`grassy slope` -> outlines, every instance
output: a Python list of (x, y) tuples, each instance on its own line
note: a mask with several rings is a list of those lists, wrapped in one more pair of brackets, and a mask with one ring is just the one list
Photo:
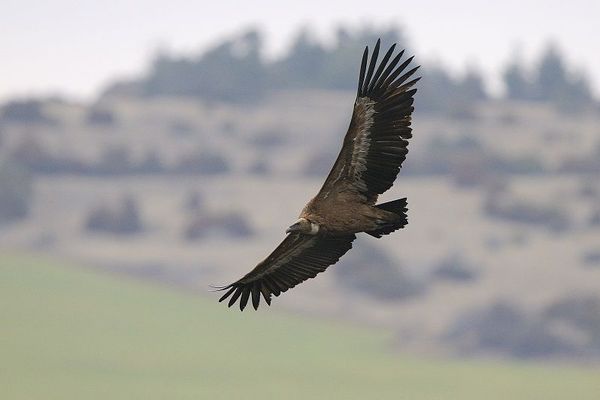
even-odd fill
[(240, 313), (205, 300), (140, 283), (35, 259), (0, 255), (0, 398), (5, 399), (237, 399), (288, 399), (330, 398), (335, 399), (511, 399), (600, 399), (600, 371), (571, 368), (546, 368), (516, 364), (496, 364), (477, 362), (418, 360), (384, 355), (385, 335), (280, 315), (273, 311)]

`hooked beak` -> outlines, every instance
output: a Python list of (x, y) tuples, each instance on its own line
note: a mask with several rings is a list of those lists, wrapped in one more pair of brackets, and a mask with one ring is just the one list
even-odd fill
[(298, 224), (296, 223), (287, 228), (285, 232), (287, 233), (285, 234), (293, 232), (298, 230)]

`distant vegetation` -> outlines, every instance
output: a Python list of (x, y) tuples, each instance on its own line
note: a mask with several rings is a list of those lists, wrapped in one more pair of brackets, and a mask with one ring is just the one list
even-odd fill
[(183, 236), (188, 240), (196, 240), (211, 236), (223, 236), (235, 238), (246, 238), (255, 234), (254, 230), (244, 214), (237, 212), (215, 212), (213, 213), (200, 213), (191, 219), (184, 229)]
[(589, 357), (598, 357), (600, 354), (600, 298), (595, 295), (587, 294), (589, 295), (579, 295), (558, 299), (543, 310), (542, 317), (548, 324), (553, 324), (561, 326), (567, 326), (573, 330), (565, 332), (571, 340), (571, 345), (577, 349), (576, 351)]
[(207, 149), (196, 149), (183, 155), (173, 166), (165, 166), (158, 150), (150, 149), (139, 158), (134, 158), (130, 146), (123, 144), (108, 145), (100, 151), (98, 159), (85, 159), (74, 154), (53, 152), (42, 138), (38, 135), (27, 135), (18, 140), (8, 153), (9, 158), (15, 160), (29, 171), (36, 174), (69, 174), (95, 176), (143, 175), (152, 174), (188, 174), (211, 175), (222, 174), (230, 172), (231, 168), (227, 159), (218, 152)]
[(113, 127), (117, 124), (117, 118), (114, 111), (109, 109), (101, 108), (94, 107), (89, 110), (86, 116), (86, 120), (87, 124), (94, 126)]
[(500, 354), (507, 354), (524, 358), (554, 355), (569, 352), (568, 344), (563, 342), (561, 338), (545, 329), (541, 321), (530, 316), (514, 304), (502, 301), (493, 304), (471, 312), (467, 312), (463, 317), (458, 319), (449, 331), (446, 339), (462, 353), (473, 354), (489, 352)]
[(560, 172), (586, 174), (600, 174), (600, 140), (594, 148), (590, 149), (589, 153), (576, 155), (566, 158), (563, 162), (560, 168)]
[(250, 143), (258, 148), (263, 149), (267, 151), (280, 146), (284, 145), (289, 134), (286, 132), (284, 127), (267, 127), (265, 128), (254, 132), (252, 138), (250, 139)]
[(490, 217), (521, 224), (528, 224), (545, 228), (557, 232), (562, 232), (570, 228), (572, 224), (571, 217), (560, 204), (549, 205), (518, 198), (498, 197), (494, 195), (489, 195), (485, 201), (484, 206), (484, 212)]
[(576, 111), (585, 108), (593, 103), (592, 97), (586, 77), (581, 73), (575, 73), (569, 72), (563, 56), (557, 47), (550, 45), (533, 66), (528, 67), (523, 65), (522, 61), (517, 59), (504, 68), (504, 81), (507, 91), (507, 98), (514, 100), (549, 102), (566, 111)]
[(207, 149), (196, 149), (196, 150), (182, 157), (175, 168), (175, 171), (180, 173), (199, 174), (213, 175), (218, 174), (223, 174), (229, 172), (230, 168), (229, 164), (225, 157), (215, 151), (211, 151)]
[(100, 159), (96, 166), (96, 171), (100, 174), (113, 175), (126, 173), (130, 172), (133, 168), (130, 149), (124, 145), (112, 145), (103, 149)]
[(255, 175), (263, 176), (268, 174), (272, 171), (267, 161), (263, 158), (259, 158), (250, 164), (246, 171), (249, 173)]
[[(395, 41), (400, 49), (408, 47), (405, 59), (413, 54), (399, 29), (376, 31), (368, 28), (355, 30), (340, 28), (336, 33), (336, 43), (328, 47), (312, 37), (311, 33), (305, 30), (300, 31), (286, 53), (279, 59), (268, 61), (262, 57), (263, 47), (261, 34), (254, 30), (217, 44), (199, 56), (193, 57), (177, 57), (162, 53), (154, 59), (150, 73), (140, 80), (113, 84), (105, 94), (122, 94), (138, 96), (180, 96), (201, 98), (205, 100), (248, 103), (262, 99), (269, 91), (296, 88), (309, 89), (355, 90), (360, 58), (365, 45), (373, 46), (379, 36), (386, 47)], [(488, 98), (481, 74), (474, 69), (460, 77), (454, 77), (440, 66), (424, 67), (421, 73), (427, 78), (420, 83), (417, 101), (419, 110), (425, 112), (445, 112), (462, 116), (474, 103)]]
[(591, 215), (589, 217), (588, 223), (590, 227), (596, 227), (596, 228), (600, 227), (600, 205), (596, 210), (592, 211)]
[(26, 169), (14, 162), (8, 161), (0, 162), (0, 225), (4, 223), (16, 221), (26, 217), (29, 212), (33, 198), (32, 178)]
[[(413, 175), (448, 175), (452, 177), (456, 185), (460, 187), (473, 187), (488, 184), (497, 176), (516, 174), (531, 175), (552, 172), (552, 170), (545, 166), (537, 154), (517, 155), (502, 153), (489, 144), (482, 140), (483, 135), (471, 134), (465, 134), (455, 137), (449, 137), (445, 131), (434, 135), (427, 145), (427, 149), (419, 158), (413, 157), (408, 157), (403, 168), (403, 173)], [(317, 158), (314, 164), (308, 164), (307, 173), (321, 165), (325, 168), (335, 160), (335, 155), (327, 155), (323, 154), (322, 159)]]
[(558, 299), (538, 312), (528, 312), (507, 301), (499, 301), (488, 306), (466, 313), (458, 319), (448, 332), (446, 339), (462, 352), (470, 354), (491, 352), (511, 355), (523, 358), (557, 356), (578, 356), (591, 359), (600, 355), (600, 298), (592, 295), (582, 295), (577, 297), (566, 297)]
[(590, 268), (600, 268), (600, 250), (596, 249), (590, 249), (592, 250), (585, 251), (581, 258), (582, 263), (585, 267)]
[[(142, 273), (171, 284), (176, 278), (193, 285), (200, 269), (185, 268), (188, 252), (229, 242), (247, 248), (262, 243), (266, 231), (256, 229), (241, 203), (247, 203), (253, 190), (268, 190), (275, 203), (261, 201), (260, 207), (283, 207), (304, 188), (317, 188), (334, 163), (351, 108), (332, 99), (350, 98), (355, 89), (360, 59), (365, 43), (371, 47), (380, 36), (385, 47), (396, 40), (400, 48), (408, 45), (400, 30), (339, 29), (332, 44), (324, 44), (303, 29), (288, 49), (277, 59), (264, 59), (262, 37), (256, 30), (222, 41), (197, 57), (160, 53), (144, 77), (112, 86), (98, 102), (83, 104), (30, 99), (10, 101), (0, 106), (0, 222), (3, 238), (26, 249), (79, 252), (93, 263), (100, 253), (92, 248), (114, 234), (125, 252), (137, 233), (154, 228), (144, 239), (144, 247), (167, 240), (173, 259), (145, 265)], [(580, 355), (588, 351), (600, 360), (597, 300), (561, 299), (562, 293), (551, 293), (556, 303), (534, 311), (526, 301), (487, 303), (497, 293), (505, 293), (511, 282), (499, 283), (481, 301), (482, 308), (464, 311), (448, 293), (463, 291), (467, 297), (489, 283), (483, 266), (496, 256), (534, 276), (529, 263), (545, 251), (548, 259), (566, 243), (573, 247), (557, 278), (573, 274), (584, 275), (567, 279), (563, 290), (577, 291), (588, 276), (592, 279), (600, 267), (600, 251), (592, 244), (600, 226), (600, 144), (597, 115), (560, 115), (555, 109), (571, 112), (594, 104), (583, 75), (573, 72), (557, 49), (550, 48), (540, 59), (528, 66), (517, 59), (506, 69), (507, 99), (477, 107), (490, 99), (481, 74), (475, 69), (456, 75), (439, 64), (424, 64), (417, 99), (418, 122), (400, 180), (421, 194), (413, 197), (410, 230), (381, 242), (363, 241), (329, 272), (335, 277), (334, 302), (346, 296), (397, 311), (389, 314), (399, 326), (407, 320), (402, 307), (448, 300), (450, 326), (443, 339), (450, 349), (476, 354), (490, 352), (521, 357)], [(401, 237), (419, 238), (415, 245), (442, 256), (423, 262), (419, 254), (387, 252), (385, 246), (406, 246)], [(432, 314), (425, 312), (414, 320), (414, 336), (423, 334), (421, 341), (438, 344), (440, 337), (421, 328)], [(428, 205), (425, 197), (444, 206), (444, 215), (432, 222), (423, 217)], [(62, 218), (78, 210), (77, 233), (87, 233), (84, 248)], [(465, 223), (481, 224), (482, 229), (446, 230), (464, 210)], [(507, 187), (538, 181), (540, 190), (514, 194)], [(98, 201), (98, 195), (112, 198), (120, 193), (136, 193), (112, 202)], [(232, 201), (230, 210), (211, 207), (226, 197)], [(340, 90), (344, 93), (301, 93), (303, 89)], [(213, 268), (217, 279), (226, 271)], [(121, 265), (120, 253), (115, 251), (115, 263)], [(567, 183), (554, 186), (557, 177)], [(147, 255), (130, 253), (132, 259)], [(478, 254), (476, 265), (469, 255)]]
[(143, 225), (138, 203), (133, 197), (125, 196), (117, 204), (102, 204), (93, 208), (86, 217), (85, 225), (85, 229), (90, 232), (100, 232), (114, 234), (126, 235), (140, 233), (143, 229)]
[(391, 259), (382, 249), (361, 240), (361, 244), (344, 257), (339, 264), (333, 268), (341, 284), (352, 290), (376, 299), (387, 301), (406, 299), (424, 293), (426, 288), (424, 283), (407, 273), (401, 264)]
[[(149, 73), (138, 80), (117, 82), (106, 89), (106, 94), (120, 94), (146, 97), (159, 96), (179, 96), (200, 98), (210, 101), (253, 103), (263, 98), (269, 91), (299, 88), (355, 90), (360, 57), (366, 44), (372, 48), (378, 37), (382, 39), (383, 48), (398, 42), (398, 49), (407, 48), (405, 58), (416, 54), (399, 28), (378, 29), (366, 28), (352, 29), (341, 27), (336, 32), (334, 45), (325, 45), (306, 29), (300, 30), (285, 53), (279, 59), (265, 60), (262, 33), (255, 29), (218, 42), (200, 55), (173, 55), (163, 51), (154, 58)], [(553, 103), (566, 111), (574, 111), (594, 104), (585, 76), (580, 73), (571, 73), (560, 51), (554, 47), (550, 47), (531, 67), (516, 59), (506, 66), (503, 74), (507, 99), (547, 102)], [(418, 86), (417, 107), (419, 112), (442, 113), (460, 118), (469, 118), (474, 115), (472, 109), (475, 104), (489, 98), (482, 75), (478, 70), (471, 68), (461, 76), (451, 73), (441, 65), (425, 63), (420, 73), (424, 77)], [(417, 58), (417, 63), (423, 63), (423, 58)]]
[(36, 99), (29, 99), (25, 100), (18, 100), (10, 101), (2, 106), (0, 109), (0, 121), (8, 123), (22, 123), (35, 124), (52, 125), (56, 123), (54, 119), (47, 115), (43, 109), (44, 101)]
[(183, 202), (183, 209), (188, 212), (193, 213), (198, 213), (202, 211), (204, 207), (205, 203), (205, 199), (203, 193), (196, 191), (191, 191), (187, 193), (187, 194)]
[(434, 267), (433, 272), (433, 278), (444, 281), (469, 283), (477, 279), (479, 275), (478, 271), (458, 252), (449, 254), (440, 260), (438, 262)]

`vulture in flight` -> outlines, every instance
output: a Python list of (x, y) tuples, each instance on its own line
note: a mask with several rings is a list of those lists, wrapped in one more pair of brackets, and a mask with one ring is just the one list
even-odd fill
[(416, 82), (421, 78), (412, 78), (419, 66), (409, 69), (413, 56), (401, 62), (404, 50), (393, 57), (395, 44), (387, 51), (378, 64), (380, 41), (378, 39), (370, 59), (368, 46), (364, 50), (359, 74), (357, 94), (349, 127), (340, 152), (320, 191), (302, 210), (298, 220), (286, 230), (287, 235), (280, 245), (252, 270), (236, 282), (217, 289), (226, 291), (219, 301), (229, 299), (228, 304), (231, 308), (239, 299), (239, 307), (243, 311), (251, 297), (253, 308), (258, 309), (261, 297), (270, 305), (273, 295), (277, 296), (304, 281), (315, 276), (340, 259), (351, 247), (357, 233), (364, 232), (378, 239), (407, 225), (407, 198), (376, 204), (379, 195), (391, 188), (406, 156), (408, 141), (411, 137), (411, 120)]

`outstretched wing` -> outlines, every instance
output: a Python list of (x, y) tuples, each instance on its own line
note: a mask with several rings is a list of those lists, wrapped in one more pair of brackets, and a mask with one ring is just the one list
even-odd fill
[(357, 96), (349, 128), (339, 155), (319, 194), (325, 197), (334, 190), (350, 191), (362, 196), (362, 200), (374, 205), (378, 195), (389, 189), (393, 183), (407, 154), (408, 139), (412, 137), (411, 128), (411, 116), (416, 89), (412, 88), (420, 78), (409, 80), (419, 67), (406, 70), (414, 57), (410, 57), (400, 64), (404, 49), (390, 61), (396, 45), (391, 46), (377, 67), (380, 44), (378, 40), (368, 64), (368, 46), (364, 51), (360, 71)]
[(337, 262), (352, 246), (355, 235), (335, 236), (308, 235), (293, 233), (288, 235), (278, 247), (263, 261), (241, 279), (221, 289), (227, 291), (218, 301), (222, 301), (231, 296), (228, 304), (230, 308), (240, 297), (240, 310), (244, 309), (250, 297), (254, 308), (258, 308), (261, 294), (266, 302), (270, 305), (272, 294), (276, 296), (323, 271), (329, 266)]

